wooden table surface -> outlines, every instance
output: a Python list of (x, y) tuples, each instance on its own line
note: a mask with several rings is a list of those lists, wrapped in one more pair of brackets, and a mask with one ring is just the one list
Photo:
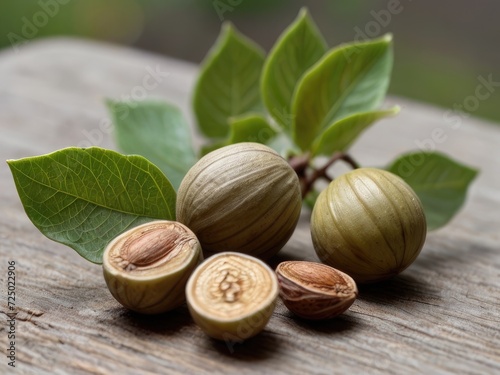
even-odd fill
[[(346, 314), (331, 321), (311, 323), (294, 318), (280, 302), (264, 333), (242, 344), (229, 345), (207, 338), (191, 320), (186, 307), (158, 316), (140, 316), (123, 309), (108, 292), (100, 266), (89, 263), (69, 248), (46, 239), (25, 216), (6, 163), (0, 165), (0, 295), (0, 373), (37, 374), (165, 374), (175, 373), (306, 374), (356, 373), (363, 374), (500, 374), (500, 243), (499, 239), (500, 205), (500, 127), (468, 117), (458, 127), (450, 123), (445, 110), (396, 98), (388, 98), (386, 105), (399, 104), (403, 107), (401, 115), (374, 126), (351, 151), (362, 165), (385, 165), (398, 154), (416, 148), (416, 142), (430, 138), (434, 129), (443, 128), (447, 140), (438, 145), (438, 149), (467, 164), (482, 169), (462, 210), (446, 228), (429, 233), (424, 249), (415, 263), (401, 275), (389, 281), (360, 288), (360, 297)], [(103, 102), (105, 98), (137, 97), (144, 93), (142, 81), (154, 69), (159, 85), (146, 94), (178, 104), (191, 121), (190, 94), (197, 68), (189, 64), (125, 48), (70, 39), (51, 39), (30, 43), (19, 50), (0, 51), (0, 160), (44, 154), (62, 147), (91, 144), (114, 149), (113, 139), (105, 125), (109, 118)], [(16, 331), (16, 369), (7, 366), (7, 260), (16, 261), (17, 324)], [(316, 260), (308, 229), (308, 212), (304, 211), (296, 233), (272, 263), (287, 259)]]

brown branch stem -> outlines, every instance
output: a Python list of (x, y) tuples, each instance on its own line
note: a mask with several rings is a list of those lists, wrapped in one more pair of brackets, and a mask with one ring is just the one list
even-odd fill
[(311, 168), (313, 172), (308, 175), (307, 170), (309, 167), (310, 159), (310, 155), (308, 154), (291, 157), (288, 161), (290, 165), (296, 172), (300, 183), (302, 195), (303, 199), (311, 191), (316, 181), (322, 178), (332, 182), (333, 178), (328, 175), (327, 171), (337, 161), (341, 160), (348, 164), (353, 169), (359, 168), (358, 163), (350, 156), (342, 152), (335, 152), (330, 158), (321, 168), (317, 169)]

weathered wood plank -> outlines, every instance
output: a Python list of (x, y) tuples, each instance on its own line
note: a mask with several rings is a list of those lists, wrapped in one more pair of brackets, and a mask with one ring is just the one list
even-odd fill
[[(6, 348), (8, 330), (6, 312), (7, 260), (15, 260), (17, 277), (16, 374), (74, 374), (237, 373), (360, 373), (383, 374), (419, 373), (450, 373), (491, 374), (500, 372), (500, 256), (498, 226), (500, 215), (500, 128), (469, 118), (456, 129), (446, 121), (445, 110), (390, 97), (389, 102), (403, 105), (402, 114), (371, 129), (351, 151), (363, 165), (385, 165), (399, 153), (416, 148), (415, 142), (430, 138), (434, 129), (443, 128), (448, 139), (437, 148), (464, 162), (481, 168), (481, 174), (472, 189), (466, 207), (445, 229), (429, 234), (424, 250), (414, 265), (397, 278), (378, 284), (362, 287), (360, 297), (346, 314), (329, 322), (309, 323), (296, 319), (280, 304), (263, 334), (243, 344), (228, 345), (207, 338), (192, 322), (185, 307), (159, 317), (140, 316), (124, 310), (107, 291), (100, 267), (88, 263), (70, 249), (48, 240), (37, 231), (24, 214), (6, 164), (0, 166), (0, 277), (1, 289), (0, 347)], [(108, 118), (103, 102), (106, 97), (119, 98), (144, 93), (142, 80), (152, 70), (157, 71), (158, 86), (146, 94), (178, 104), (192, 122), (189, 110), (190, 94), (196, 67), (185, 63), (119, 47), (65, 39), (56, 39), (32, 43), (16, 54), (12, 51), (0, 52), (0, 160), (44, 153), (72, 145), (84, 145), (86, 141), (105, 147), (114, 147), (106, 122)], [(308, 230), (308, 213), (304, 212), (298, 229), (289, 243), (272, 263), (291, 258), (316, 260)], [(5, 355), (1, 355), (0, 373), (10, 370)]]

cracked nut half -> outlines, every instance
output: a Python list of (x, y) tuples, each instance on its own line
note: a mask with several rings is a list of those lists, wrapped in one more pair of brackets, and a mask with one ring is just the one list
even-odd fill
[(225, 252), (214, 255), (201, 264), (190, 277), (186, 289), (188, 307), (193, 319), (206, 334), (216, 339), (228, 341), (242, 341), (255, 335), (262, 331), (273, 313), (278, 293), (278, 285), (275, 273), (264, 263), (258, 259), (248, 255), (234, 252)]
[(185, 300), (184, 288), (189, 277), (198, 264), (202, 261), (201, 247), (194, 233), (181, 223), (170, 221), (154, 221), (133, 228), (123, 233), (107, 245), (103, 257), (103, 271), (105, 280), (110, 291), (114, 298), (124, 306), (139, 313), (154, 314), (168, 311), (182, 304)]
[(298, 316), (307, 319), (315, 320), (332, 318), (344, 312), (352, 305), (358, 294), (358, 290), (355, 281), (348, 275), (340, 271), (326, 265), (319, 263), (303, 261), (287, 261), (279, 264), (276, 271), (280, 288), (280, 296), (283, 302), (288, 309)]

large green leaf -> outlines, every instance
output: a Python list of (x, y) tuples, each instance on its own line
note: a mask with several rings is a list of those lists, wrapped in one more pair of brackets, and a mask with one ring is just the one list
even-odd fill
[(335, 122), (354, 113), (368, 111), (375, 109), (380, 105), (385, 95), (390, 79), (390, 73), (392, 66), (392, 59), (391, 36), (387, 35), (379, 39), (367, 42), (349, 44), (335, 49), (326, 55), (305, 73), (296, 88), (292, 103), (293, 123), (293, 139), (304, 150), (309, 150), (314, 140), (320, 132)]
[(315, 63), (323, 56), (327, 49), (327, 45), (306, 9), (304, 8), (300, 12), (297, 18), (281, 35), (270, 52), (263, 69), (261, 84), (262, 98), (269, 112), (277, 122), (290, 132), (291, 126), (291, 103), (294, 90), (301, 76)]
[(276, 131), (271, 127), (267, 121), (262, 115), (255, 113), (251, 113), (229, 119), (230, 129), (229, 138), (223, 141), (218, 141), (208, 146), (204, 146), (202, 149), (202, 156), (218, 148), (231, 144), (243, 142), (253, 142), (266, 144), (276, 135)]
[(217, 42), (209, 53), (202, 65), (200, 74), (195, 88), (193, 105), (198, 124), (202, 132), (208, 137), (221, 138), (228, 136), (229, 130), (228, 118), (254, 111), (263, 111), (259, 87), (259, 80), (264, 60), (264, 53), (262, 49), (245, 37), (237, 32), (231, 24), (225, 22)]
[(390, 165), (387, 169), (391, 172), (401, 177), (413, 188), (421, 200), (426, 214), (428, 227), (431, 230), (441, 227), (448, 223), (461, 207), (465, 200), (468, 187), (477, 174), (477, 170), (461, 164), (439, 153), (414, 152), (401, 156)]
[(174, 220), (176, 194), (169, 181), (158, 168), (141, 156), (125, 156), (113, 151), (93, 147), (88, 149), (68, 148), (45, 155), (7, 161), (13, 175), (17, 190), (27, 215), (33, 223), (44, 235), (53, 240), (68, 245), (77, 251), (80, 255), (94, 263), (101, 263), (103, 251), (108, 242), (124, 231), (140, 224), (157, 219)]
[(395, 107), (388, 110), (373, 111), (358, 113), (344, 118), (336, 122), (324, 131), (315, 142), (313, 149), (313, 155), (326, 155), (328, 156), (338, 151), (342, 152), (347, 150), (351, 145), (360, 135), (366, 129), (375, 122), (385, 117), (394, 115), (399, 112), (399, 107)]
[(175, 106), (162, 102), (151, 101), (141, 102), (118, 102), (108, 101), (108, 106), (112, 114), (118, 147), (125, 153), (142, 155), (162, 170), (176, 190), (178, 188), (184, 176), (197, 159), (192, 146), (189, 128), (180, 110)]

